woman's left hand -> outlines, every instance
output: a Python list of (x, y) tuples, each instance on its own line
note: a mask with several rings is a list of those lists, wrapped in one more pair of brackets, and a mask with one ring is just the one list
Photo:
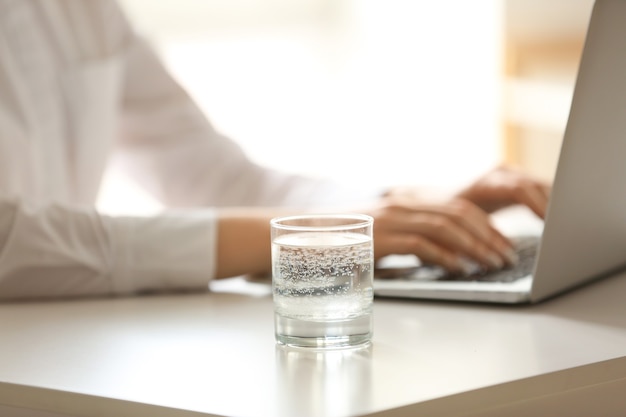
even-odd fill
[(490, 213), (502, 208), (516, 204), (520, 204), (529, 207), (539, 218), (545, 218), (547, 206), (551, 189), (551, 185), (547, 183), (533, 178), (516, 169), (505, 166), (499, 166), (486, 174), (458, 193), (457, 197), (469, 200), (484, 210)]

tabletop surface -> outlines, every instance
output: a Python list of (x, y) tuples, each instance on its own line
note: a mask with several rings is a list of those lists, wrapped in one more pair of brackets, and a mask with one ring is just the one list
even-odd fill
[(212, 292), (66, 301), (12, 303), (0, 304), (0, 404), (25, 406), (76, 415), (94, 416), (104, 410), (119, 416), (136, 414), (139, 405), (150, 406), (150, 415), (285, 416), (341, 416), (370, 415), (489, 387), (626, 356), (626, 306), (622, 300), (626, 290), (626, 274), (603, 280), (535, 306), (505, 306), (381, 299), (375, 299), (373, 344), (366, 349), (322, 351), (278, 347), (274, 342), (272, 302), (268, 285), (236, 279), (215, 285)]

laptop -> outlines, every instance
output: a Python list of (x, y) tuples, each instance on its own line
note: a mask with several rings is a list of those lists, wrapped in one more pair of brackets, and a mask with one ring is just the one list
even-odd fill
[(375, 296), (508, 303), (536, 303), (592, 281), (613, 274), (626, 266), (626, 23), (626, 0), (596, 0), (592, 11), (573, 95), (569, 116), (561, 148), (547, 214), (529, 273), (518, 279), (501, 282), (479, 279), (434, 279), (422, 269), (433, 267), (401, 268), (388, 265), (384, 272), (399, 272), (392, 278), (385, 278), (382, 270), (376, 272), (374, 282)]

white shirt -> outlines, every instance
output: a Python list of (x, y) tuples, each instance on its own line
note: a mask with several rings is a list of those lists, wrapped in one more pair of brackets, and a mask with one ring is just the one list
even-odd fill
[[(214, 273), (217, 231), (214, 214), (208, 207), (235, 205), (298, 205), (330, 202), (342, 191), (324, 182), (281, 174), (251, 163), (235, 143), (216, 132), (179, 85), (172, 79), (150, 47), (133, 30), (113, 0), (0, 0), (0, 298), (120, 294), (172, 288), (206, 288)], [(130, 175), (168, 207), (184, 209), (149, 217), (115, 217), (99, 214), (94, 207), (104, 171), (113, 153), (121, 154)]]

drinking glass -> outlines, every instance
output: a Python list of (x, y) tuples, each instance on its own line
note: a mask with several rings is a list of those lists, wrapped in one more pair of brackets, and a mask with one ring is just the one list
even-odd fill
[(302, 215), (271, 219), (272, 263), (272, 283), (275, 318), (275, 335), (278, 343), (291, 346), (326, 348), (353, 347), (370, 343), (372, 331), (373, 289), (373, 220), (370, 216), (359, 214), (325, 214), (321, 215)]

